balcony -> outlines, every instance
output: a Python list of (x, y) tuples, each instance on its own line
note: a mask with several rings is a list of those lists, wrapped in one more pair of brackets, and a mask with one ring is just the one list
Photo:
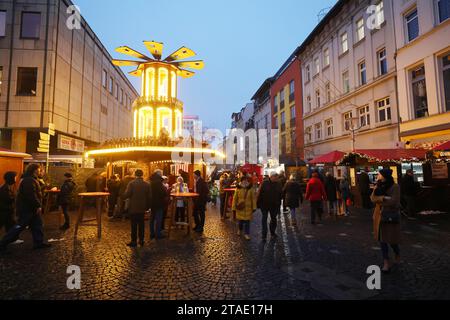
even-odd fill
[(167, 98), (159, 97), (159, 98), (152, 96), (148, 97), (144, 96), (136, 99), (133, 105), (133, 107), (138, 108), (144, 106), (164, 106), (172, 108), (181, 109), (183, 108), (183, 103), (179, 100), (175, 98)]

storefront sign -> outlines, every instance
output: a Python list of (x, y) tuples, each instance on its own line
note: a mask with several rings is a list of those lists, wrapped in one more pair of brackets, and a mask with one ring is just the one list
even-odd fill
[(434, 163), (436, 164), (432, 164), (432, 179), (441, 180), (448, 179), (448, 167), (446, 163)]
[(59, 134), (58, 137), (58, 149), (66, 150), (70, 151), (83, 153), (85, 149), (85, 146), (84, 141), (77, 139), (65, 136)]

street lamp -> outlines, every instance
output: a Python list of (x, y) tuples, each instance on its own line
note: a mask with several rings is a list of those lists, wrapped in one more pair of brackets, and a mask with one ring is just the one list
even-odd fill
[(348, 120), (350, 120), (350, 124), (349, 131), (351, 131), (352, 139), (352, 152), (355, 152), (355, 148), (356, 132), (360, 130), (363, 126), (359, 123), (359, 118), (357, 117), (352, 117)]

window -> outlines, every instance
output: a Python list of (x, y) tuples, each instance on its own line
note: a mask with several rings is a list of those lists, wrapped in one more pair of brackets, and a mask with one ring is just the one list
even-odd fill
[[(437, 6), (439, 17), (439, 22), (441, 23), (446, 20), (450, 17), (450, 0), (438, 0), (437, 2)], [(1, 36), (1, 32), (0, 30), (0, 34)], [(1, 15), (1, 11), (0, 13)], [(0, 20), (1, 22), (1, 18)], [(0, 27), (1, 29), (1, 25)]]
[(311, 80), (310, 71), (310, 66), (308, 66), (310, 65), (306, 66), (306, 72), (305, 70), (306, 74), (305, 76), (306, 78), (306, 82), (309, 82)]
[(327, 137), (332, 137), (334, 133), (333, 123), (333, 119), (331, 119), (333, 118), (329, 119), (325, 121), (326, 133)]
[(286, 135), (282, 135), (281, 138), (281, 154), (286, 154), (286, 149), (287, 145), (286, 140)]
[(307, 127), (305, 130), (305, 134), (306, 142), (309, 143), (312, 141), (312, 127)]
[(378, 111), (378, 121), (381, 122), (387, 121), (391, 120), (391, 115), (390, 98), (386, 98), (376, 102)]
[(320, 92), (319, 88), (317, 91), (316, 89), (316, 108), (320, 108), (321, 106)]
[(366, 84), (367, 82), (366, 64), (364, 60), (363, 62), (362, 62), (358, 65), (359, 73), (359, 83), (361, 86)]
[(320, 70), (320, 65), (319, 58), (315, 58), (314, 61), (315, 71), (314, 69), (315, 75), (319, 74)]
[(296, 81), (292, 80), (289, 85), (290, 94), (289, 95), (289, 102), (291, 102), (295, 100), (295, 82)]
[(0, 37), (5, 37), (6, 33), (6, 11), (0, 11)]
[(378, 62), (379, 68), (378, 66), (379, 75), (381, 76), (387, 74), (388, 70), (386, 53), (386, 49), (384, 47), (383, 49), (379, 51), (377, 55), (378, 57)]
[(280, 108), (283, 108), (284, 106), (285, 99), (285, 95), (284, 88), (280, 91)]
[(26, 68), (18, 67), (17, 86), (17, 90), (16, 94), (19, 96), (36, 96), (37, 86), (37, 68)]
[(317, 123), (315, 126), (315, 137), (316, 141), (321, 140), (322, 138), (322, 123)]
[(117, 101), (119, 98), (119, 87), (117, 82), (115, 85), (115, 97)]
[(101, 108), (101, 113), (105, 114), (106, 116), (108, 114), (108, 110), (106, 106), (102, 105)]
[(0, 97), (2, 94), (2, 90), (3, 74), (3, 68), (4, 67), (0, 66)]
[(105, 89), (107, 86), (107, 74), (106, 70), (103, 69), (102, 74), (102, 85)]
[(427, 92), (425, 77), (425, 66), (420, 66), (412, 71), (412, 87), (413, 99), (415, 118), (420, 118), (429, 116), (428, 115)]
[(353, 116), (353, 112), (351, 110), (350, 112), (344, 113), (343, 117), (344, 119), (344, 130), (346, 131), (350, 131), (353, 127), (352, 120)]
[(296, 110), (295, 106), (292, 106), (290, 109), (290, 118), (292, 120), (290, 121), (295, 120), (296, 116)]
[(370, 110), (368, 105), (358, 109), (359, 121), (359, 125), (362, 129), (362, 127), (370, 126)]
[(345, 33), (341, 35), (341, 45), (342, 53), (344, 53), (348, 51), (348, 35), (349, 34)]
[(417, 9), (416, 9), (412, 11), (412, 12), (405, 16), (405, 17), (407, 36), (408, 41), (411, 41), (415, 39), (419, 36), (419, 26), (418, 13)]
[(377, 17), (378, 22), (377, 25), (380, 26), (384, 23), (385, 19), (384, 14), (384, 6), (383, 1), (380, 1), (376, 6), (376, 12), (375, 10)]
[(278, 129), (279, 127), (278, 121), (278, 117), (276, 116), (274, 116), (274, 123), (275, 129)]
[(307, 108), (308, 106), (307, 112), (310, 112), (312, 108), (311, 97), (309, 94), (307, 97)]
[(275, 95), (274, 100), (274, 113), (277, 113), (278, 111), (278, 95)]
[(120, 92), (120, 102), (123, 106), (124, 100), (124, 91), (121, 87)]
[(114, 81), (112, 77), (110, 77), (109, 82), (109, 91), (112, 95), (113, 93), (113, 91)]
[(324, 51), (324, 59), (323, 64), (324, 62), (324, 67), (326, 67), (330, 65), (330, 55), (329, 50), (327, 47)]
[(345, 94), (350, 92), (350, 90), (349, 73), (350, 72), (346, 71), (342, 74), (343, 88), (344, 95)]
[(331, 101), (331, 87), (330, 82), (327, 82), (325, 86), (326, 94), (326, 103), (330, 103)]
[(364, 23), (364, 19), (362, 18), (356, 22), (356, 35), (357, 41), (361, 41), (365, 36)]
[(21, 36), (21, 38), (30, 39), (39, 39), (40, 37), (41, 14), (37, 12), (22, 12)]
[(281, 123), (283, 126), (286, 122), (286, 119), (285, 112), (282, 112), (281, 115)]
[(450, 111), (450, 54), (448, 54), (442, 58), (443, 62), (443, 78), (445, 97), (445, 105), (446, 111)]

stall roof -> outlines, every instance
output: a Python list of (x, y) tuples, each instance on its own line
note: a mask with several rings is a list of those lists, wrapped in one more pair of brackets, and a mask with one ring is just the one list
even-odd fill
[(447, 142), (438, 146), (432, 149), (435, 151), (449, 151), (450, 149), (450, 141), (447, 141)]
[(342, 160), (346, 154), (344, 152), (338, 151), (333, 151), (329, 153), (315, 158), (310, 161), (308, 161), (308, 164), (313, 164), (332, 163), (336, 163)]
[(423, 149), (359, 149), (361, 150), (356, 150), (353, 153), (369, 159), (378, 161), (382, 162), (399, 161), (424, 160), (426, 159), (426, 155), (427, 151)]
[(6, 157), (23, 158), (31, 158), (32, 156), (28, 154), (24, 153), (16, 152), (14, 152), (8, 149), (2, 148), (0, 146), (0, 156)]

